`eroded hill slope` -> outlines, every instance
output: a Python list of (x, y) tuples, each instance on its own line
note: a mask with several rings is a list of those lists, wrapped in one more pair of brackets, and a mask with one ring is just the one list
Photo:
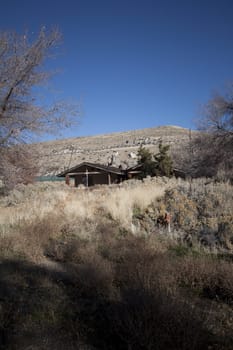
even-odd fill
[(38, 154), (38, 163), (40, 175), (54, 175), (66, 169), (84, 161), (104, 164), (105, 165), (109, 164), (117, 166), (121, 165), (124, 169), (125, 167), (135, 165), (138, 148), (142, 145), (149, 148), (153, 152), (157, 152), (160, 141), (171, 146), (171, 152), (176, 153), (183, 149), (187, 148), (190, 139), (195, 132), (190, 130), (175, 126), (163, 126), (159, 127), (149, 128), (144, 129), (93, 136), (81, 137), (39, 143), (31, 145), (34, 152)]

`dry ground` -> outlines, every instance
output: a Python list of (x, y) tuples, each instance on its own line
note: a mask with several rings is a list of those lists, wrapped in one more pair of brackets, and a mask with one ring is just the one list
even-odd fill
[[(0, 205), (0, 349), (82, 349), (145, 350), (155, 349), (168, 350), (232, 349), (233, 339), (233, 310), (232, 213), (233, 195), (232, 186), (227, 183), (214, 183), (202, 178), (191, 183), (175, 179), (155, 178), (141, 182), (129, 181), (121, 186), (101, 187), (91, 190), (79, 190), (60, 184), (43, 183), (27, 186), (20, 186), (7, 197), (1, 197)], [(156, 220), (167, 209), (172, 214), (171, 235), (166, 229), (157, 227)]]

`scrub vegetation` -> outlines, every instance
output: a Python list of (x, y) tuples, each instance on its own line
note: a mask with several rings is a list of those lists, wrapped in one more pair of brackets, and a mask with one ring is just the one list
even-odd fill
[[(232, 349), (233, 337), (233, 267), (232, 256), (233, 234), (233, 215), (232, 211), (233, 197), (232, 185), (204, 179), (188, 181), (159, 177), (140, 181), (130, 180), (119, 186), (101, 186), (91, 190), (82, 190), (68, 187), (60, 183), (39, 183), (35, 185), (19, 185), (7, 196), (0, 198), (0, 337), (1, 349), (126, 349), (168, 349), (172, 350), (189, 349)], [(171, 214), (171, 233), (164, 227), (158, 227), (156, 219), (166, 211)]]

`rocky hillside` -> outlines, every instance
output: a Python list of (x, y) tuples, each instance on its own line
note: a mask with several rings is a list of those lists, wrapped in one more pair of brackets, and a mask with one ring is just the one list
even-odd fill
[(84, 161), (100, 163), (106, 165), (121, 166), (125, 168), (129, 166), (133, 166), (137, 161), (136, 156), (139, 146), (142, 145), (149, 148), (152, 152), (156, 152), (160, 141), (171, 146), (171, 152), (176, 153), (181, 149), (185, 149), (188, 145), (190, 138), (194, 132), (177, 126), (160, 126), (162, 127), (149, 128), (124, 132), (85, 137), (80, 137), (39, 143), (31, 145), (34, 152), (38, 154), (38, 163), (41, 175), (45, 176), (54, 175), (66, 169)]

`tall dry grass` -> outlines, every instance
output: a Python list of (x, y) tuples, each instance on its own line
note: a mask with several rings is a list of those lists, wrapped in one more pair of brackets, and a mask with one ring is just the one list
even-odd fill
[[(232, 208), (233, 198), (232, 186), (227, 183), (215, 183), (205, 179), (198, 179), (191, 182), (179, 179), (153, 178), (142, 181), (131, 181), (123, 183), (122, 186), (102, 186), (96, 189), (82, 190), (71, 188), (62, 184), (39, 184), (27, 186), (22, 186), (15, 190), (7, 197), (0, 199), (0, 238), (8, 242), (15, 237), (16, 246), (21, 245), (20, 251), (33, 251), (33, 249), (24, 249), (23, 244), (28, 247), (29, 242), (40, 248), (35, 256), (40, 255), (49, 239), (70, 234), (87, 239), (96, 239), (97, 232), (105, 231), (107, 235), (111, 235), (111, 227), (120, 232), (145, 233), (154, 234), (159, 232), (156, 228), (156, 219), (162, 208), (170, 211), (172, 215), (172, 237), (179, 241), (179, 235), (187, 233), (193, 235), (199, 240), (214, 242), (218, 239), (218, 245), (230, 250), (233, 245), (233, 235), (231, 231), (233, 224)], [(41, 245), (37, 242), (41, 241)]]
[(61, 236), (68, 235), (74, 235), (86, 239), (96, 239), (97, 231), (97, 226), (101, 226), (105, 221), (109, 226), (114, 224), (119, 226), (116, 230), (122, 229), (130, 231), (132, 224), (133, 211), (135, 206), (144, 209), (152, 202), (164, 194), (165, 186), (143, 183), (141, 182), (135, 186), (121, 187), (104, 187), (93, 190), (80, 190), (66, 186), (51, 184), (40, 184), (26, 187), (22, 186), (14, 191), (7, 197), (3, 198), (0, 208), (0, 230), (1, 252), (5, 257), (10, 255), (25, 256), (31, 260), (36, 261), (43, 260), (45, 251), (49, 241)]
[[(144, 183), (140, 183), (136, 187), (120, 188), (119, 187), (99, 189), (95, 191), (81, 190), (65, 187), (61, 188), (57, 187), (30, 186), (31, 193), (22, 194), (21, 198), (17, 198), (15, 205), (2, 205), (0, 208), (0, 225), (4, 232), (13, 227), (26, 222), (32, 222), (35, 220), (41, 220), (48, 215), (63, 216), (68, 221), (81, 220), (79, 219), (91, 220), (98, 219), (99, 212), (103, 212), (110, 216), (124, 226), (130, 229), (134, 205), (143, 210), (152, 202), (163, 195), (166, 187), (152, 183), (149, 185)], [(11, 203), (11, 198), (10, 196), (5, 200), (5, 204)], [(14, 192), (10, 195), (14, 198)]]

